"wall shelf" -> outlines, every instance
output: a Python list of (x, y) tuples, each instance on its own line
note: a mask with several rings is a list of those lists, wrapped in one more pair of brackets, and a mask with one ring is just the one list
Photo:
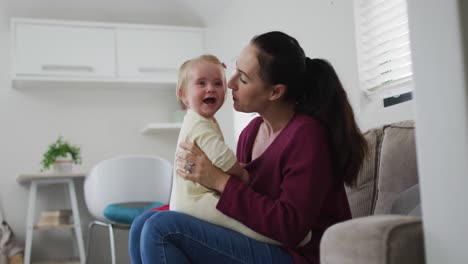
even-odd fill
[(71, 229), (75, 227), (74, 224), (54, 224), (42, 225), (36, 224), (35, 226), (34, 224), (34, 229), (39, 230), (39, 229), (43, 230), (48, 229)]
[(155, 133), (161, 131), (176, 131), (180, 130), (182, 123), (166, 122), (160, 122), (158, 123), (150, 123), (145, 126), (140, 133), (145, 134)]

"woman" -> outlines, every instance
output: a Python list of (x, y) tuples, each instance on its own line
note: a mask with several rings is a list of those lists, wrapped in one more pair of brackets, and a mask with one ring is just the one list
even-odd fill
[[(184, 151), (178, 153), (178, 176), (194, 181), (219, 192), (220, 196), (217, 209), (226, 215), (237, 220), (255, 231), (280, 242), (282, 246), (267, 244), (253, 240), (231, 230), (216, 226), (177, 212), (148, 212), (139, 217), (132, 226), (130, 240), (130, 251), (133, 263), (319, 263), (319, 243), (325, 229), (334, 224), (352, 218), (343, 183), (353, 186), (367, 150), (366, 143), (357, 126), (345, 92), (332, 66), (323, 60), (306, 58), (303, 50), (295, 39), (281, 32), (270, 32), (254, 37), (242, 51), (236, 63), (237, 72), (227, 84), (232, 90), (235, 110), (243, 112), (256, 112), (261, 116), (256, 118), (243, 130), (238, 142), (237, 155), (240, 162), (245, 163), (250, 176), (249, 183), (246, 184), (214, 167), (201, 150), (194, 145), (182, 144)], [(311, 229), (312, 239), (303, 247), (297, 247)]]

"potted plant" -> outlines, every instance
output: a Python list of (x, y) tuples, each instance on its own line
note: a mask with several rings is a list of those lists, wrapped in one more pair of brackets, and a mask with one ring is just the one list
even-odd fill
[(70, 173), (72, 169), (72, 163), (77, 164), (81, 164), (80, 148), (76, 146), (72, 145), (66, 141), (60, 136), (54, 143), (50, 144), (46, 152), (44, 153), (42, 163), (41, 161), (42, 170), (46, 170), (50, 168), (51, 165), (53, 165), (54, 171), (56, 173)]

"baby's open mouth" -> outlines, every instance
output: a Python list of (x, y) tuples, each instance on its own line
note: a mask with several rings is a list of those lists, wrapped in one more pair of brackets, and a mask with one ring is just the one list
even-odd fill
[(203, 101), (204, 103), (209, 104), (214, 104), (216, 101), (216, 99), (212, 97), (208, 98), (205, 98)]

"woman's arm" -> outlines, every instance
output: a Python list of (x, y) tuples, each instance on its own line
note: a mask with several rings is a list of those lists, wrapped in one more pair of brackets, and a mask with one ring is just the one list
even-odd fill
[(234, 176), (240, 179), (242, 182), (247, 184), (249, 181), (249, 173), (243, 168), (239, 162), (237, 162), (227, 171), (225, 172), (228, 174)]
[[(285, 163), (282, 169), (284, 178), (279, 188), (281, 192), (278, 197), (274, 197), (260, 193), (250, 186), (244, 184), (235, 178), (225, 174), (217, 174), (204, 159), (202, 153), (194, 146), (185, 146), (188, 150), (193, 152), (184, 157), (191, 161), (200, 163), (200, 167), (195, 170), (193, 174), (182, 174), (186, 178), (200, 183), (208, 187), (218, 190), (221, 194), (217, 207), (223, 213), (239, 221), (254, 230), (266, 236), (274, 239), (289, 247), (296, 247), (304, 238), (311, 228), (320, 226), (319, 220), (326, 198), (330, 191), (332, 180), (332, 173), (326, 136), (324, 131), (315, 125), (308, 125), (297, 131), (292, 141), (287, 147), (287, 155), (285, 155)], [(210, 172), (205, 174), (205, 169)]]
[(192, 142), (199, 147), (200, 153), (203, 152), (213, 165), (233, 176), (237, 177), (246, 183), (248, 179), (248, 174), (239, 163), (235, 154), (224, 141), (221, 130), (214, 127), (213, 122), (217, 124), (216, 122), (208, 119), (200, 118), (192, 127), (186, 138), (187, 142)]
[[(183, 151), (177, 151), (176, 155), (177, 159), (177, 174), (185, 179), (200, 183), (206, 187), (217, 191), (221, 193), (223, 192), (227, 182), (231, 176), (215, 166), (211, 162), (204, 152), (196, 145), (182, 142), (179, 146)], [(192, 170), (191, 172), (187, 171), (188, 166), (188, 162), (193, 163)]]
[[(273, 238), (291, 249), (300, 243), (311, 229), (314, 237), (314, 230), (320, 230), (324, 220), (327, 221), (327, 213), (330, 207), (340, 206), (341, 200), (334, 204), (330, 204), (328, 197), (332, 192), (333, 175), (326, 130), (317, 122), (304, 121), (295, 124), (295, 129), (287, 131), (288, 136), (283, 136), (280, 142), (274, 143), (282, 145), (281, 150), (275, 148), (276, 153), (266, 152), (262, 154), (262, 159), (255, 162), (255, 167), (262, 167), (256, 170), (252, 176), (255, 180), (250, 187), (242, 184), (234, 178), (229, 179), (217, 205), (218, 210), (248, 226), (252, 229), (264, 235)], [(241, 150), (246, 158), (251, 151), (248, 147)], [(274, 179), (275, 187), (268, 187)], [(274, 189), (274, 192), (262, 191), (267, 189)]]

